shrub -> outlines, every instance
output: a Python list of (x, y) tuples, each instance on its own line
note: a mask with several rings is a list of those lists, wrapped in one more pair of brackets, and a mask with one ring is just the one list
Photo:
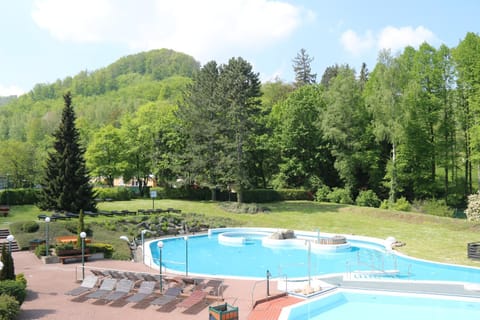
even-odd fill
[(38, 258), (42, 256), (45, 256), (46, 254), (46, 246), (45, 244), (42, 244), (38, 245), (35, 249), (35, 254)]
[(454, 217), (455, 213), (455, 211), (447, 206), (445, 201), (443, 200), (437, 200), (433, 199), (431, 200), (427, 200), (417, 203), (421, 212), (432, 215), (446, 217)]
[(389, 200), (386, 199), (382, 201), (380, 205), (380, 208), (383, 209), (389, 209)]
[(407, 212), (411, 210), (411, 205), (405, 197), (402, 197), (398, 199), (397, 200), (393, 205), (389, 205), (390, 209), (401, 211), (407, 211)]
[(64, 243), (60, 243), (55, 246), (55, 249), (57, 252), (63, 250), (70, 250), (75, 249), (75, 246), (73, 242), (68, 242)]
[(278, 191), (271, 189), (254, 189), (252, 190), (245, 190), (243, 194), (244, 199), (244, 202), (249, 203), (264, 203), (271, 202), (280, 201), (282, 196), (281, 195)]
[[(66, 230), (75, 235), (78, 235), (78, 232), (79, 220), (75, 220), (71, 221), (66, 221), (62, 222)], [(85, 225), (87, 226), (84, 226), (84, 231), (85, 231), (87, 235), (91, 236), (93, 234), (91, 229), (89, 225)]]
[(89, 249), (90, 253), (94, 253), (103, 252), (105, 258), (112, 258), (112, 257), (114, 250), (113, 246), (111, 244), (103, 243), (90, 243), (92, 244), (87, 244), (86, 247), (87, 248)]
[(226, 211), (236, 213), (253, 213), (251, 214), (262, 212), (269, 211), (269, 209), (264, 207), (259, 206), (255, 203), (251, 203), (245, 204), (247, 203), (227, 202), (223, 202), (218, 205), (221, 207)]
[(381, 205), (380, 206), (381, 209), (388, 209), (400, 211), (411, 211), (411, 205), (405, 197), (401, 197), (394, 203), (386, 199), (382, 201)]
[(3, 320), (15, 320), (20, 310), (20, 303), (13, 297), (7, 294), (1, 294), (0, 297), (0, 319)]
[(468, 203), (467, 208), (465, 211), (466, 216), (469, 221), (480, 221), (480, 192), (476, 192), (478, 193), (470, 195), (468, 197)]
[(315, 195), (315, 201), (322, 202), (328, 202), (329, 200), (328, 196), (331, 192), (331, 188), (325, 185), (321, 185), (323, 186), (319, 187)]
[(9, 295), (15, 298), (18, 302), (21, 305), (25, 299), (26, 295), (26, 286), (23, 281), (9, 280), (2, 280), (4, 281), (0, 281), (0, 295), (5, 294)]
[(98, 198), (103, 199), (111, 199), (117, 201), (123, 201), (130, 200), (135, 196), (135, 192), (132, 188), (122, 187), (112, 187), (108, 188), (95, 188), (94, 190), (96, 193)]
[(291, 200), (313, 200), (313, 196), (312, 195), (309, 191), (301, 189), (278, 189), (277, 191), (280, 195), (282, 200), (286, 201)]
[(328, 198), (330, 202), (332, 202), (342, 204), (353, 204), (353, 200), (351, 198), (350, 193), (348, 190), (341, 188), (335, 188), (328, 194)]
[(366, 190), (360, 192), (356, 199), (356, 204), (360, 206), (371, 207), (373, 207), (377, 208), (380, 206), (381, 202), (380, 200), (376, 194), (373, 190)]
[(21, 284), (22, 282), (25, 287), (26, 289), (27, 285), (27, 281), (24, 274), (22, 273), (16, 275), (16, 281), (20, 282)]
[(28, 233), (33, 233), (38, 231), (40, 226), (39, 225), (37, 222), (33, 221), (28, 221), (23, 223), (20, 229), (21, 229), (21, 231)]

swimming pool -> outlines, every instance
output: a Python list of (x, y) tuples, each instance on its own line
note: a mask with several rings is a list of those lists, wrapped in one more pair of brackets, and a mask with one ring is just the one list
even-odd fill
[[(225, 277), (265, 278), (267, 270), (274, 276), (292, 278), (320, 277), (335, 274), (357, 274), (370, 277), (385, 277), (408, 280), (426, 280), (480, 283), (480, 268), (443, 264), (411, 258), (386, 249), (384, 240), (355, 236), (345, 236), (349, 246), (340, 246), (335, 249), (312, 245), (318, 238), (331, 237), (331, 234), (300, 231), (294, 231), (298, 241), (282, 240), (273, 243), (264, 239), (279, 229), (263, 228), (229, 228), (213, 230), (207, 234), (189, 236), (188, 241), (181, 237), (162, 239), (162, 266), (172, 272), (185, 273), (188, 264), (188, 274), (200, 274)], [(146, 264), (159, 265), (159, 249), (156, 240), (147, 244), (151, 252), (146, 255)], [(230, 232), (229, 240), (221, 241), (224, 234)]]
[(422, 320), (426, 319), (445, 320), (457, 319), (466, 320), (475, 320), (480, 319), (480, 301), (476, 299), (458, 298), (412, 294), (396, 294), (381, 292), (367, 292), (348, 290), (339, 290), (336, 292), (328, 295), (303, 302), (283, 309), (278, 320), (302, 320), (306, 319), (315, 320), (348, 320), (352, 319), (365, 320), (401, 320), (405, 319), (412, 320)]

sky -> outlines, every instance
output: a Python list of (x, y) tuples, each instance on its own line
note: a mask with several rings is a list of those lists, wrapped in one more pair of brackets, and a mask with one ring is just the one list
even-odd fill
[(2, 0), (0, 4), (0, 96), (19, 95), (28, 92), (38, 83), (51, 83), (83, 71), (93, 71), (107, 66), (124, 56), (154, 49), (166, 48), (189, 54), (202, 64), (215, 59), (220, 65), (232, 57), (241, 57), (251, 63), (263, 82), (279, 79), (286, 82), (295, 80), (291, 61), (303, 47), (313, 60), (311, 66), (319, 81), (326, 67), (338, 64), (347, 64), (359, 71), (363, 62), (373, 71), (379, 51), (388, 48), (396, 55), (409, 45), (417, 48), (424, 41), (438, 48), (442, 43), (453, 48), (470, 32), (478, 33), (480, 26), (478, 15), (480, 11), (480, 1), (476, 0), (389, 0), (274, 0), (41, 0)]

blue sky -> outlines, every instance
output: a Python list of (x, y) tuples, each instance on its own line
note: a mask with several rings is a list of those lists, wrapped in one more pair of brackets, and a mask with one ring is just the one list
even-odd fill
[(263, 81), (271, 80), (277, 77), (287, 82), (293, 81), (292, 60), (302, 47), (314, 60), (312, 67), (319, 80), (326, 67), (336, 64), (348, 64), (359, 71), (362, 62), (366, 62), (369, 69), (373, 71), (378, 53), (383, 48), (390, 48), (395, 54), (407, 45), (417, 46), (425, 41), (437, 47), (442, 44), (455, 48), (468, 32), (479, 33), (480, 0), (443, 1), (439, 0), (365, 1), (351, 0), (158, 0), (19, 0), (21, 1), (0, 1), (0, 96), (25, 93), (38, 83), (50, 83), (85, 70), (92, 71), (105, 66), (126, 55), (158, 48), (169, 48), (189, 54), (203, 64), (211, 60), (224, 64), (230, 57), (241, 56), (250, 62)]

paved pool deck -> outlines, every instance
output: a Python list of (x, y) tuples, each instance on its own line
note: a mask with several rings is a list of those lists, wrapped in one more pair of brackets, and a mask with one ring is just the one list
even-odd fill
[[(78, 287), (81, 276), (81, 263), (58, 264), (45, 264), (31, 252), (21, 251), (12, 253), (14, 260), (16, 273), (23, 273), (28, 281), (27, 296), (17, 320), (48, 319), (87, 319), (91, 320), (100, 319), (169, 319), (182, 320), (209, 319), (208, 303), (202, 304), (190, 311), (176, 307), (164, 309), (145, 303), (136, 305), (127, 303), (123, 300), (108, 303), (103, 300), (89, 299), (82, 297), (72, 297), (64, 293)], [(276, 320), (283, 307), (303, 301), (297, 297), (285, 296), (265, 302), (252, 309), (255, 301), (267, 298), (266, 289), (266, 281), (231, 279), (223, 279), (225, 287), (223, 294), (224, 301), (209, 301), (210, 305), (217, 305), (225, 302), (239, 308), (239, 320)], [(433, 294), (475, 298), (480, 299), (480, 284), (465, 285), (454, 283), (421, 282), (417, 281), (393, 281), (373, 279), (346, 279), (341, 276), (332, 276), (321, 280), (339, 288), (410, 293)], [(86, 265), (86, 275), (91, 268), (97, 269), (118, 270), (157, 274), (158, 270), (154, 270), (143, 264), (129, 261), (106, 260), (87, 261)], [(270, 281), (270, 296), (278, 294), (276, 281)]]
[[(81, 298), (69, 296), (64, 293), (79, 286), (81, 277), (81, 263), (55, 264), (45, 264), (32, 253), (25, 251), (12, 253), (14, 260), (16, 274), (23, 273), (27, 280), (27, 296), (17, 320), (48, 319), (90, 320), (101, 319), (172, 319), (179, 320), (208, 319), (209, 315), (208, 307), (206, 303), (194, 309), (190, 310), (191, 314), (185, 313), (186, 309), (174, 308), (161, 310), (156, 306), (145, 303), (136, 305), (127, 303), (123, 300), (107, 303), (103, 300)], [(239, 319), (248, 320), (252, 309), (253, 301), (261, 299), (266, 297), (266, 281), (224, 279), (225, 288), (223, 293), (224, 301), (209, 301), (211, 305), (217, 305), (226, 302), (239, 308)], [(105, 260), (88, 261), (85, 265), (87, 274), (91, 268), (142, 272), (155, 274), (159, 271), (154, 270), (143, 264), (129, 261)], [(272, 295), (278, 293), (275, 289), (277, 284), (271, 280), (270, 291)]]

